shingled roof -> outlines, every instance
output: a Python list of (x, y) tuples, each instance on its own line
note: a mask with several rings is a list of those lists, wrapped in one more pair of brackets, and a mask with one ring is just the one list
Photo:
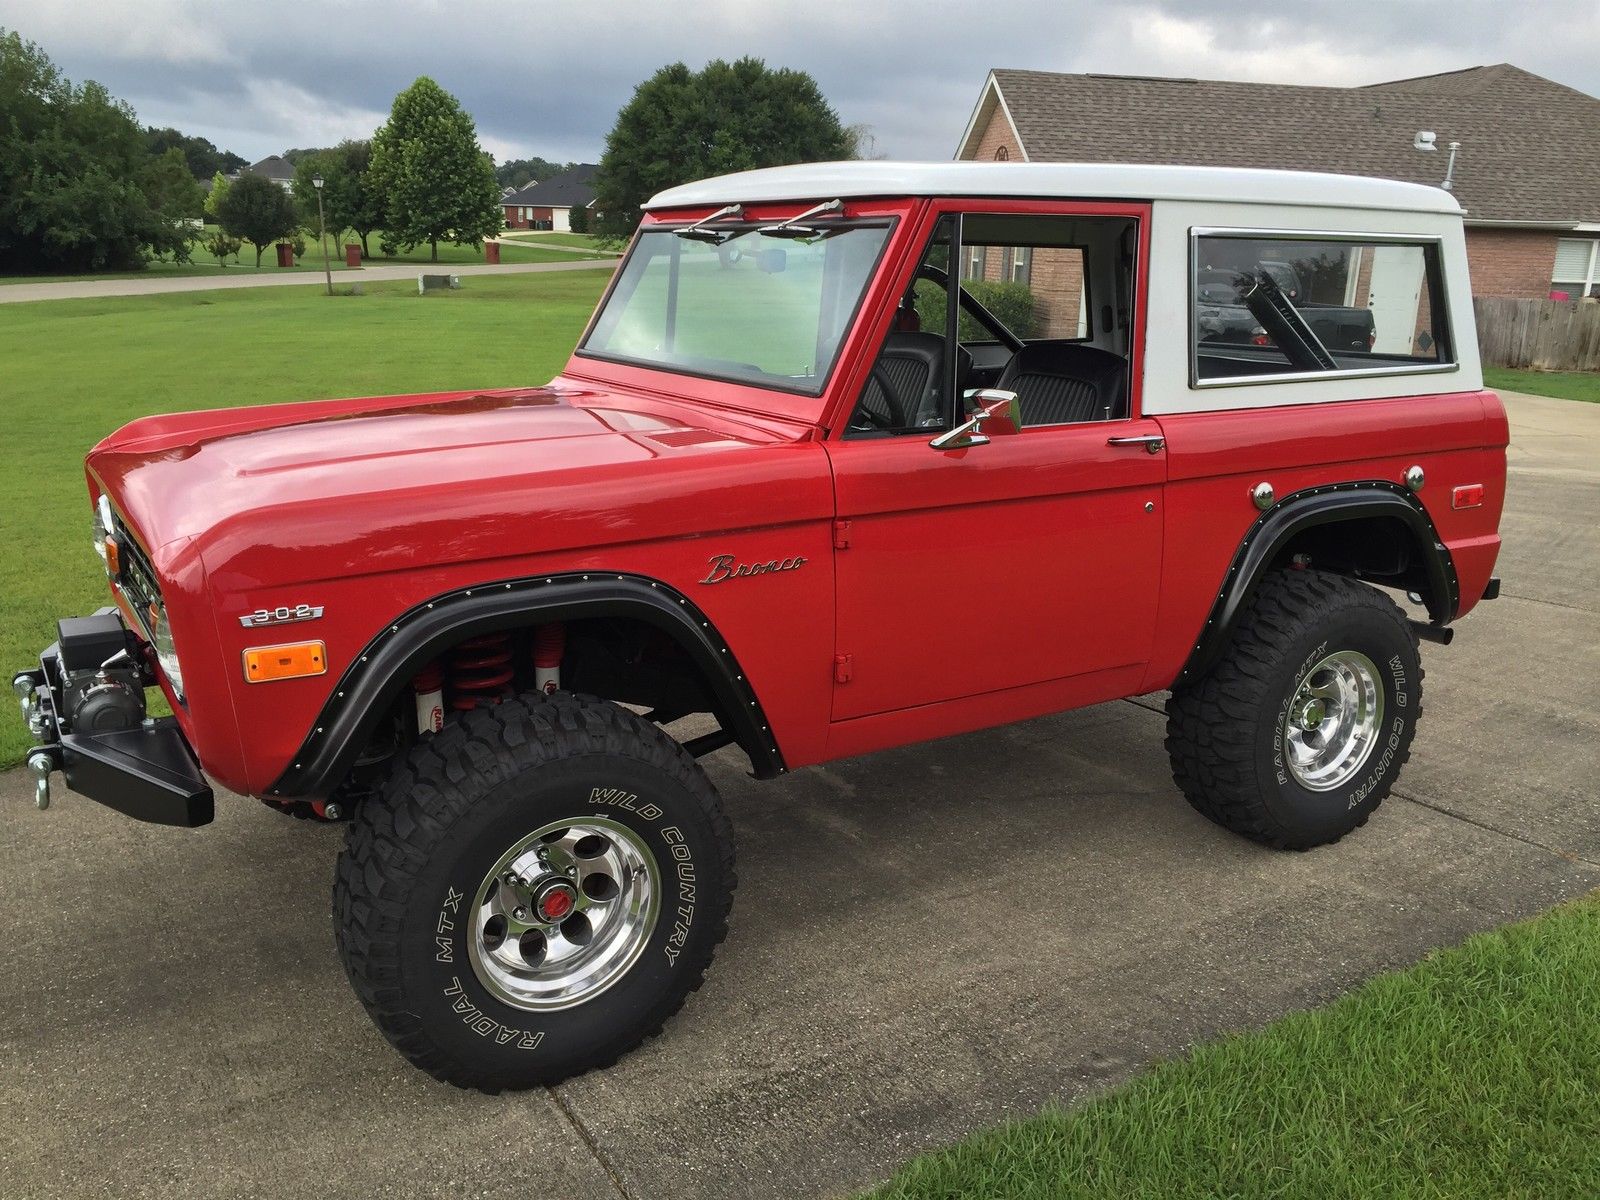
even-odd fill
[[(1455, 193), (1470, 221), (1571, 224), (1600, 221), (1600, 99), (1510, 65), (1500, 64), (1361, 87), (1347, 88), (995, 69), (992, 73), (956, 157), (969, 157), (996, 107), (1007, 112), (1029, 161), (1163, 163), (1282, 168), (1377, 176), (1436, 185), (1444, 178), (1450, 140), (1463, 143), (1455, 171)], [(1411, 147), (1418, 130), (1435, 130), (1439, 151), (1428, 155)]]
[(270, 156), (242, 169), (275, 181), (292, 181), (296, 175), (296, 169), (294, 165), (280, 156)]
[(542, 182), (531, 183), (513, 195), (504, 197), (500, 203), (504, 206), (531, 206), (565, 208), (590, 206), (594, 198), (594, 177), (598, 169), (597, 164), (576, 164), (570, 169)]

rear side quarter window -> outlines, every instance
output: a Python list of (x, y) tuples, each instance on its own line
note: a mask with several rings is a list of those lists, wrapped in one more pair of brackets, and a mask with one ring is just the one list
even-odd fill
[(1336, 376), (1418, 373), (1454, 369), (1439, 240), (1423, 237), (1195, 229), (1190, 238), (1190, 382), (1196, 388)]

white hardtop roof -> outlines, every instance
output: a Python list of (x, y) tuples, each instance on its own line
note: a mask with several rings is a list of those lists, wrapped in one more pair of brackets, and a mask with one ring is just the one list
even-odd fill
[(735, 173), (670, 188), (652, 197), (643, 207), (648, 210), (750, 203), (871, 197), (938, 196), (1085, 199), (1213, 201), (1460, 214), (1460, 207), (1452, 194), (1436, 187), (1360, 176), (1256, 169), (1170, 165), (986, 162), (902, 162), (865, 160), (800, 164)]

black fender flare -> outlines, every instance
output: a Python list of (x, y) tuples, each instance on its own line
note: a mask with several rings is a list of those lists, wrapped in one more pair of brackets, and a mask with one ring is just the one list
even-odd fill
[(1459, 584), (1452, 557), (1423, 505), (1407, 487), (1385, 480), (1366, 480), (1311, 487), (1288, 495), (1261, 514), (1243, 537), (1188, 659), (1173, 686), (1192, 680), (1215, 664), (1234, 625), (1249, 604), (1278, 551), (1296, 534), (1315, 526), (1373, 517), (1398, 519), (1413, 538), (1431, 586), (1425, 596), (1432, 625), (1445, 628), (1459, 611)]
[(768, 779), (787, 771), (769, 722), (734, 652), (699, 608), (669, 584), (634, 574), (591, 572), (533, 576), (477, 584), (438, 595), (397, 616), (363, 648), (337, 682), (304, 742), (267, 794), (284, 797), (326, 797), (347, 776), (378, 723), (417, 672), (462, 638), (553, 620), (624, 616), (643, 620), (673, 637), (707, 678), (725, 728), (749, 756), (754, 776)]

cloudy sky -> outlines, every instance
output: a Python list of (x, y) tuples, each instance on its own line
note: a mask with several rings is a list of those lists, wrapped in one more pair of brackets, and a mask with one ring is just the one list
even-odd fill
[(1166, 0), (985, 0), (981, 3), (906, 3), (896, 0), (700, 0), (691, 4), (614, 0), (507, 5), (471, 0), (94, 0), (0, 0), (0, 24), (39, 44), (73, 80), (96, 79), (134, 106), (142, 121), (199, 134), (252, 160), (287, 149), (367, 135), (382, 121), (394, 94), (421, 73), (433, 76), (474, 114), (482, 142), (499, 160), (536, 154), (553, 160), (594, 161), (617, 110), (637, 83), (665, 63), (751, 55), (813, 73), (845, 123), (870, 125), (878, 152), (901, 158), (950, 158), (990, 66), (1347, 85), (1505, 61), (1600, 95), (1600, 3), (1595, 0), (1241, 0), (1208, 4)]

